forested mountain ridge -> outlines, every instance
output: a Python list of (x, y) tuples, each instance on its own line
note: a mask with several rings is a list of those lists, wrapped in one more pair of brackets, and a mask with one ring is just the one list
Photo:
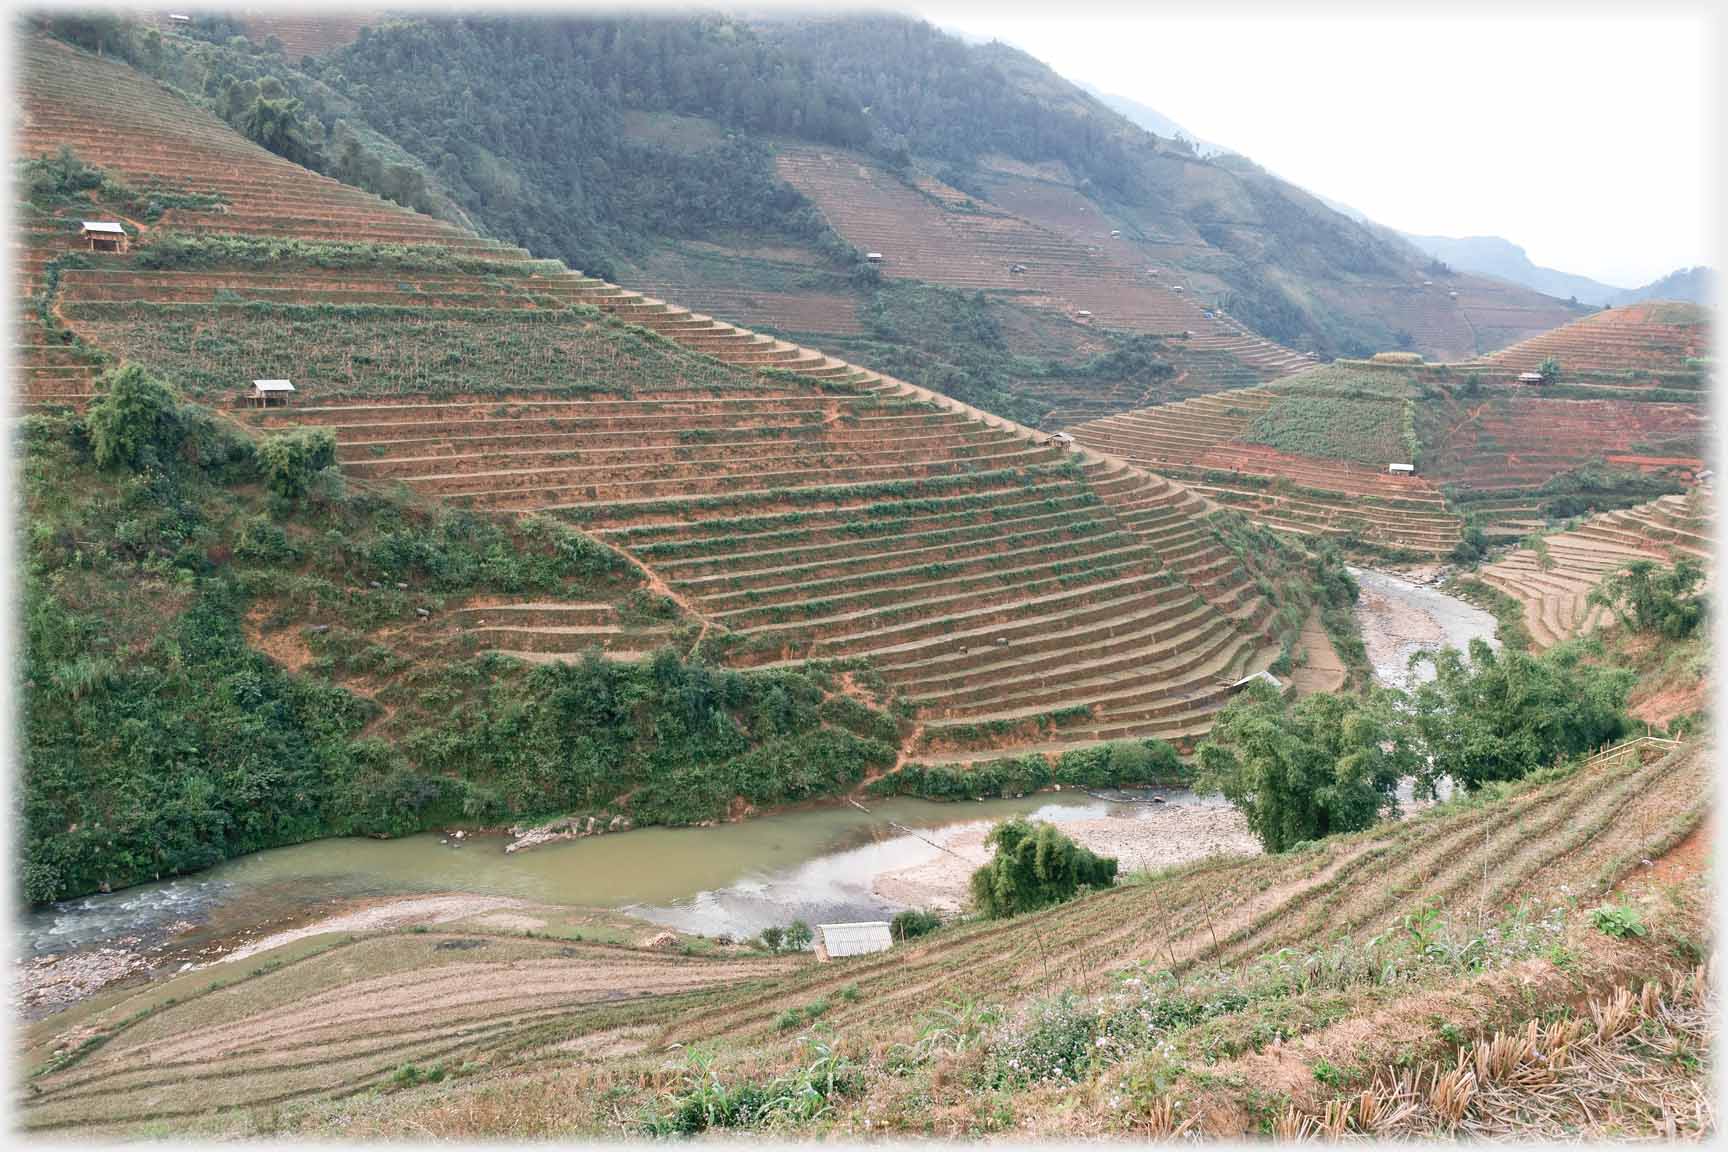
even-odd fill
[[(1166, 337), (1185, 331), (1218, 347), (1163, 348), (1159, 360), (1190, 392), (1255, 382), (1289, 369), (1198, 313), (1208, 307), (1281, 344), (1325, 356), (1407, 346), (1439, 357), (1476, 354), (1571, 318), (1558, 302), (1467, 278), (1447, 292), (1420, 292), (1424, 273), (1412, 251), (1238, 158), (1200, 159), (1184, 143), (1158, 139), (1026, 54), (1001, 44), (969, 45), (916, 20), (884, 15), (749, 20), (707, 15), (641, 17), (478, 16), (384, 21), (321, 58), (292, 61), (255, 49), (328, 132), (339, 119), (400, 149), (429, 184), (421, 208), (448, 196), (449, 211), (505, 240), (756, 326), (821, 340), (862, 335), (894, 352), (899, 373), (986, 401), (985, 377), (1012, 382), (998, 392), (1023, 420), (1064, 403), (1026, 396), (1017, 379), (1044, 375), (1001, 356), (1076, 366), (1117, 343), (1100, 328)], [(986, 288), (981, 306), (1011, 335), (1006, 350), (945, 341), (943, 354), (905, 348), (871, 326), (876, 280), (857, 260), (866, 236), (840, 225), (820, 195), (789, 193), (774, 158), (788, 145), (839, 149), (886, 179), (949, 189), (946, 209), (1012, 218), (1023, 234), (1062, 244), (1069, 264), (1084, 264), (1109, 247), (1118, 258), (1097, 274), (1124, 291), (1185, 292), (1182, 305), (1119, 318), (1045, 284), (987, 284), (885, 266), (884, 273), (967, 290)], [(1157, 380), (1097, 381), (1097, 389), (1155, 399)], [(1036, 261), (974, 246), (962, 256), (1006, 268)], [(1096, 314), (1090, 333), (1048, 318)], [(232, 49), (228, 24), (198, 31)]]

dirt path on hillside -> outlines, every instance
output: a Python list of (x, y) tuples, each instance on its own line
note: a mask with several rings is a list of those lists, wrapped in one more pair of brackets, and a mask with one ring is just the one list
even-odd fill
[(334, 932), (357, 932), (445, 923), (505, 908), (525, 907), (527, 902), (515, 898), (461, 894), (390, 899), (269, 935), (226, 954), (217, 962), (243, 959), (310, 936)]
[(1299, 635), (1300, 651), (1306, 655), (1305, 661), (1293, 671), (1290, 678), (1297, 694), (1304, 695), (1320, 692), (1333, 692), (1342, 686), (1347, 676), (1346, 668), (1337, 654), (1321, 621), (1319, 609), (1311, 609)]
[[(1254, 855), (1262, 850), (1238, 810), (1221, 805), (1155, 805), (1130, 815), (1061, 822), (1057, 827), (1080, 845), (1102, 855), (1116, 857), (1123, 874), (1149, 869), (1155, 870), (1214, 855)], [(989, 826), (963, 825), (932, 831), (927, 837), (946, 850), (942, 856), (928, 862), (877, 876), (871, 888), (876, 896), (889, 901), (948, 912), (958, 911), (966, 903), (968, 878), (991, 857), (984, 842)]]

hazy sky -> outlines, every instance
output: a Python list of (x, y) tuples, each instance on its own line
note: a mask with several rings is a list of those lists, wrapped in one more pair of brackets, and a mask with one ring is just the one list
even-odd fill
[(1715, 180), (1717, 25), (1701, 6), (1468, 5), (1387, 12), (1356, 6), (1284, 16), (1274, 7), (1063, 3), (997, 6), (926, 0), (915, 11), (935, 25), (1020, 46), (1067, 77), (1149, 105), (1201, 137), (1242, 153), (1285, 179), (1354, 207), (1378, 222), (1410, 232), (1452, 236), (1499, 235), (1523, 246), (1534, 262), (1626, 287), (1641, 285), (1678, 267), (1713, 261), (1718, 213), (1708, 182)]

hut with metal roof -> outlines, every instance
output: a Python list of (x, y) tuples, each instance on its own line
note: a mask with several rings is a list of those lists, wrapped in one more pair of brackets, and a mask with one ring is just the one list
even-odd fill
[(814, 945), (818, 960), (825, 961), (839, 958), (876, 953), (889, 950), (893, 946), (889, 922), (877, 921), (816, 925)]

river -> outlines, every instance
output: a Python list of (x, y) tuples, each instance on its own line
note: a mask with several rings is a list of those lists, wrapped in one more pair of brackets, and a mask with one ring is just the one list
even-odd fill
[[(257, 853), (197, 874), (25, 911), (19, 928), (26, 960), (118, 947), (144, 957), (152, 969), (219, 952), (225, 942), (312, 920), (363, 899), (451, 892), (516, 898), (537, 904), (613, 909), (685, 932), (747, 936), (797, 917), (814, 922), (885, 917), (917, 901), (889, 899), (876, 882), (895, 875), (961, 874), (970, 864), (944, 858), (963, 845), (975, 857), (982, 827), (1008, 816), (1025, 815), (1054, 822), (1080, 822), (1106, 845), (1121, 845), (1125, 870), (1211, 851), (1243, 851), (1242, 838), (1220, 819), (1223, 800), (1182, 791), (1147, 791), (1109, 801), (1075, 793), (949, 804), (902, 798), (870, 802), (868, 813), (848, 804), (828, 803), (705, 828), (647, 828), (505, 853), (506, 837), (419, 835), (395, 840), (335, 839)], [(1377, 680), (1405, 689), (1432, 670), (1406, 667), (1414, 651), (1494, 636), (1491, 615), (1424, 585), (1379, 570), (1351, 569), (1362, 590), (1356, 611)], [(883, 886), (901, 894), (921, 891), (915, 883)]]
[(1471, 638), (1483, 638), (1497, 651), (1496, 622), (1492, 614), (1434, 588), (1382, 570), (1349, 568), (1361, 591), (1354, 611), (1376, 679), (1386, 685), (1406, 691), (1434, 677), (1433, 668), (1425, 663), (1411, 669), (1408, 662), (1415, 653), (1451, 646), (1465, 651)]
[[(1143, 790), (1113, 802), (1078, 793), (952, 804), (902, 798), (869, 802), (869, 813), (844, 803), (813, 806), (705, 828), (648, 828), (551, 844), (506, 855), (507, 837), (418, 835), (392, 840), (342, 838), (259, 852), (193, 875), (26, 911), (20, 929), (25, 957), (73, 952), (120, 943), (145, 953), (172, 944), (177, 955), (267, 924), (290, 923), (359, 899), (452, 891), (519, 898), (533, 903), (617, 909), (682, 931), (750, 935), (773, 923), (883, 917), (902, 907), (873, 893), (876, 877), (929, 863), (942, 854), (932, 830), (957, 831), (1020, 814), (1054, 822), (1111, 818), (1132, 820), (1188, 805), (1215, 808), (1223, 801), (1178, 790)], [(1157, 796), (1165, 805), (1132, 802)]]

